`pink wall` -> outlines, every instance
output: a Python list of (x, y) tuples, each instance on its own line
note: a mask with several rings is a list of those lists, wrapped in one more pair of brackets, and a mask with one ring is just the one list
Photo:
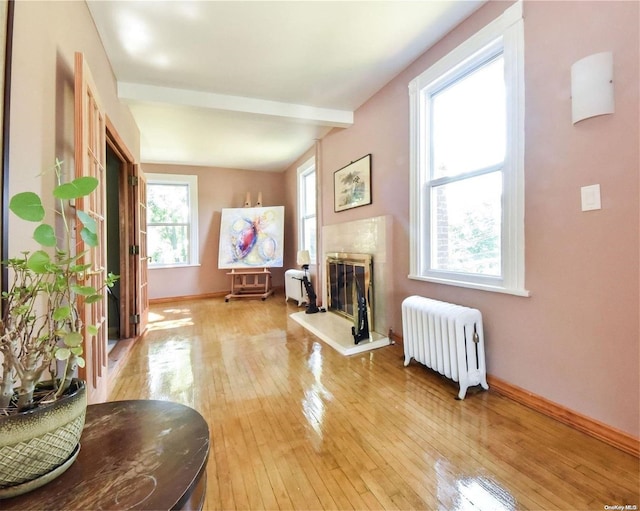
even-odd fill
[[(392, 329), (401, 332), (400, 301), (414, 293), (479, 308), (484, 315), (489, 373), (583, 414), (638, 437), (639, 431), (639, 243), (639, 153), (638, 31), (639, 3), (633, 2), (525, 2), (525, 73), (526, 285), (532, 296), (527, 298), (416, 281), (407, 278), (409, 271), (409, 109), (408, 82), (498, 15), (510, 4), (490, 2), (460, 25), (357, 110), (352, 128), (332, 131), (322, 142), (322, 226), (381, 215), (393, 215), (396, 243)], [(591, 53), (613, 50), (615, 66), (616, 114), (570, 124), (570, 64)], [(372, 153), (372, 205), (334, 214), (332, 172), (368, 153)], [(601, 184), (603, 210), (587, 212), (580, 211), (580, 186)]]
[[(400, 303), (407, 295), (420, 294), (480, 308), (485, 317), (489, 373), (637, 437), (639, 433), (640, 286), (639, 257), (639, 172), (639, 4), (635, 2), (525, 2), (526, 157), (526, 285), (533, 295), (525, 298), (407, 280), (409, 257), (408, 221), (409, 215), (408, 82), (503, 11), (508, 4), (490, 1), (357, 110), (353, 128), (334, 131), (322, 141), (320, 174), (322, 203), (320, 226), (381, 215), (393, 216), (396, 243), (393, 304), (390, 313), (393, 331), (401, 332)], [(16, 2), (11, 114), (10, 192), (51, 186), (34, 176), (60, 156), (72, 165), (73, 129), (73, 51), (84, 51), (107, 111), (134, 156), (139, 153), (139, 134), (128, 109), (118, 102), (113, 74), (84, 2)], [(201, 267), (150, 271), (150, 296), (154, 298), (227, 292), (229, 285), (225, 271), (217, 269), (218, 234), (221, 208), (242, 206), (247, 190), (255, 198), (260, 190), (267, 205), (285, 205), (285, 268), (295, 266), (295, 169), (313, 153), (305, 154), (283, 174), (209, 168), (145, 165), (145, 171), (195, 174), (199, 176)], [(582, 56), (612, 50), (615, 63), (616, 114), (570, 125), (570, 65)], [(333, 213), (333, 171), (368, 153), (373, 153), (373, 204), (340, 213)], [(601, 184), (603, 210), (584, 213), (580, 211), (580, 186)], [(32, 247), (30, 237), (12, 223), (9, 235), (11, 253)], [(282, 285), (282, 271), (274, 271), (275, 285)]]
[[(218, 270), (218, 252), (221, 212), (223, 208), (243, 207), (246, 193), (250, 192), (253, 204), (257, 199), (258, 193), (262, 192), (264, 206), (274, 206), (285, 205), (285, 225), (290, 225), (294, 211), (285, 204), (285, 190), (283, 186), (283, 174), (277, 173), (204, 167), (198, 167), (146, 164), (143, 168), (146, 173), (161, 173), (198, 175), (198, 181), (200, 266), (181, 268), (153, 269), (149, 271), (149, 299), (191, 296), (228, 292), (230, 288), (230, 281), (226, 270)], [(274, 287), (283, 286), (285, 269), (273, 268), (272, 273)], [(288, 244), (289, 228), (285, 229), (285, 244)]]
[[(103, 108), (130, 152), (137, 158), (139, 151), (139, 130), (127, 106), (121, 103), (117, 96), (115, 77), (85, 2), (15, 2), (11, 90), (9, 164), (9, 195), (26, 190), (38, 191), (47, 199), (50, 194), (46, 192), (54, 186), (54, 176), (52, 172), (42, 175), (42, 171), (52, 168), (56, 158), (62, 159), (64, 171), (74, 172), (74, 52), (82, 52), (91, 71)], [(24, 250), (34, 250), (40, 248), (32, 239), (32, 227), (26, 228), (22, 221), (9, 217), (9, 254), (13, 256)]]

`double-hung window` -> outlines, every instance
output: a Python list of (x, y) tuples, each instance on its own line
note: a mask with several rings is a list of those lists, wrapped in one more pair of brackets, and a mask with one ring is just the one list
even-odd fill
[(316, 234), (317, 228), (316, 205), (316, 179), (315, 158), (311, 158), (298, 168), (298, 217), (299, 221), (298, 226), (298, 250), (309, 250), (311, 263), (316, 264)]
[(500, 17), (417, 77), (410, 84), (411, 122), (411, 278), (447, 284), (525, 295), (524, 282), (524, 213), (523, 141), (524, 133), (523, 46), (522, 5), (517, 2)]
[(150, 268), (198, 265), (198, 227), (197, 176), (191, 175), (157, 174), (147, 174), (147, 250)]

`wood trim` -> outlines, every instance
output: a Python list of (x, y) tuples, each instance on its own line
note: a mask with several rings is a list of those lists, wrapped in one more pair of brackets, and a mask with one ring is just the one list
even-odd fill
[(119, 153), (122, 159), (131, 164), (135, 163), (135, 159), (127, 145), (118, 132), (108, 115), (105, 115), (105, 121), (106, 129), (109, 135), (107, 141), (111, 146), (113, 150)]
[[(1, 167), (0, 184), (2, 188), (0, 199), (1, 212), (0, 219), (2, 226), (2, 233), (0, 237), (0, 260), (8, 260), (8, 238), (9, 226), (8, 219), (9, 211), (8, 207), (9, 201), (9, 158), (10, 136), (10, 114), (12, 67), (13, 30), (15, 5), (13, 0), (9, 0), (7, 4), (7, 15), (5, 33), (4, 63), (2, 89), (2, 118), (0, 150), (1, 154)], [(8, 266), (2, 265), (0, 272), (0, 290), (6, 292), (8, 288)], [(5, 301), (3, 300), (0, 307), (2, 313), (4, 313)]]
[[(220, 292), (206, 293), (207, 294), (189, 295), (172, 297), (160, 298), (149, 299), (149, 304), (158, 304), (174, 302), (194, 300), (210, 298), (215, 298), (224, 297), (230, 292), (226, 291), (218, 291)], [(279, 292), (284, 295), (284, 286), (273, 287), (274, 294)]]
[(174, 302), (194, 300), (210, 298), (214, 298), (223, 297), (227, 295), (229, 291), (220, 291), (222, 292), (206, 293), (208, 294), (189, 295), (172, 297), (160, 298), (149, 299), (149, 304), (158, 304)]
[(116, 380), (122, 370), (126, 364), (131, 354), (131, 352), (137, 338), (120, 339), (108, 355), (108, 373), (109, 389), (114, 388)]
[(128, 321), (131, 315), (138, 313), (136, 305), (137, 290), (136, 285), (139, 279), (136, 273), (137, 269), (130, 259), (129, 252), (130, 245), (135, 244), (136, 227), (134, 222), (137, 214), (136, 208), (137, 204), (130, 194), (129, 176), (134, 175), (135, 159), (124, 140), (119, 133), (109, 116), (105, 114), (106, 143), (121, 163), (119, 181), (118, 202), (119, 206), (120, 260), (120, 336), (125, 339), (137, 336), (136, 326)]
[(491, 389), (500, 394), (569, 426), (634, 456), (640, 457), (640, 440), (629, 434), (590, 418), (512, 384), (493, 376), (488, 375), (487, 379)]

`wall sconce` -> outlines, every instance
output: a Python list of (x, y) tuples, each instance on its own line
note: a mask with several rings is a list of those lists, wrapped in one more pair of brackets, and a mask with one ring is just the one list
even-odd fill
[(574, 63), (571, 68), (572, 124), (594, 116), (615, 113), (613, 76), (613, 57), (612, 52), (603, 52), (588, 56)]

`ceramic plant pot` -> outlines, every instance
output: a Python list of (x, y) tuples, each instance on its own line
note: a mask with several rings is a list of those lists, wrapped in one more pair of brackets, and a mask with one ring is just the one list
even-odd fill
[(14, 415), (0, 417), (0, 498), (8, 498), (25, 493), (41, 486), (54, 479), (64, 472), (74, 461), (80, 448), (79, 441), (84, 426), (87, 402), (85, 381), (74, 379), (66, 394), (54, 402)]

